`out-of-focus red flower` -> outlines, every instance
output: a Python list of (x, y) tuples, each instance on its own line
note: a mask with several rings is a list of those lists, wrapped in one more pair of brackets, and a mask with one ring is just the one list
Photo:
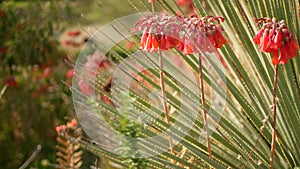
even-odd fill
[(42, 94), (46, 93), (48, 89), (49, 88), (45, 85), (41, 85), (39, 88), (39, 89), (41, 93)]
[(130, 41), (129, 43), (129, 41), (125, 43), (125, 48), (129, 50), (130, 50), (134, 47), (135, 43), (135, 41)]
[(31, 97), (34, 99), (38, 97), (38, 93), (35, 91), (34, 90), (31, 94)]
[(77, 120), (74, 118), (69, 122), (67, 122), (67, 127), (69, 128), (73, 128), (77, 126), (78, 124)]
[(107, 96), (103, 95), (102, 97), (101, 95), (101, 100), (102, 98), (103, 102), (107, 103), (107, 104), (112, 106), (113, 104), (113, 103)]
[(6, 80), (5, 84), (9, 87), (16, 87), (18, 84), (14, 76), (12, 75), (10, 76), (6, 79)]
[(74, 41), (75, 40), (66, 40), (62, 41), (62, 46), (74, 47), (75, 48), (79, 47), (83, 45), (83, 43)]
[(184, 13), (189, 14), (191, 11), (193, 14), (194, 5), (192, 0), (176, 0), (177, 5), (181, 7), (188, 7), (187, 11)]
[(90, 80), (95, 78), (99, 72), (101, 69), (101, 71), (108, 70), (112, 67), (112, 65), (108, 58), (102, 53), (96, 50), (93, 54), (88, 56), (87, 58), (87, 62), (84, 64), (83, 69), (82, 79), (79, 82), (79, 86), (82, 92), (82, 93), (87, 95), (92, 94), (93, 90), (89, 83)]
[(70, 46), (74, 43), (73, 42), (72, 40), (64, 40), (63, 42), (62, 40), (62, 45), (65, 46)]
[(48, 78), (51, 72), (51, 68), (50, 67), (46, 67), (42, 73), (41, 76), (41, 78), (46, 78), (44, 79)]
[(149, 3), (154, 3), (154, 0), (148, 0)]
[(82, 33), (81, 32), (80, 30), (72, 30), (67, 32), (67, 36), (74, 37), (74, 36), (78, 36)]
[(111, 67), (112, 65), (108, 58), (102, 53), (98, 52), (100, 51), (95, 51), (93, 54), (87, 57), (87, 61), (84, 65), (84, 69), (86, 70), (86, 74), (87, 76), (89, 75), (96, 76), (97, 72), (101, 69), (103, 69), (105, 70)]
[(76, 48), (82, 46), (84, 44), (81, 42), (73, 42), (72, 47)]
[(1, 47), (0, 50), (0, 54), (2, 54), (6, 52), (7, 51), (7, 47)]
[(192, 2), (192, 0), (176, 0), (176, 2), (179, 6), (183, 6), (190, 5)]
[(111, 67), (112, 64), (111, 63), (107, 58), (105, 58), (99, 63), (99, 67), (105, 69), (109, 69), (107, 68)]
[(61, 126), (56, 126), (55, 129), (57, 133), (60, 133), (68, 128), (67, 127), (66, 125), (59, 125)]
[(6, 12), (2, 10), (0, 10), (0, 18), (6, 17)]
[(82, 80), (79, 81), (79, 86), (81, 90), (82, 94), (88, 95), (93, 93), (94, 90), (93, 89), (88, 83)]
[(66, 77), (69, 78), (73, 78), (74, 73), (74, 69), (69, 69), (66, 73)]
[(261, 23), (265, 22), (262, 27), (258, 32), (253, 39), (255, 43), (260, 45), (260, 51), (261, 51), (274, 54), (273, 55), (272, 64), (276, 65), (277, 64), (284, 64), (288, 63), (289, 60), (297, 55), (297, 52), (296, 52), (299, 48), (296, 42), (284, 21), (276, 22), (276, 18), (270, 19), (272, 18), (258, 18), (260, 19), (255, 18), (254, 21), (256, 21), (258, 25), (263, 24)]

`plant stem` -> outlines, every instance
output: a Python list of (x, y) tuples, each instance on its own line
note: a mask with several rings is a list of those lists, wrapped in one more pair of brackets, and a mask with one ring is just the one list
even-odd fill
[(152, 12), (155, 12), (155, 7), (154, 0), (153, 0), (152, 4), (151, 2)]
[(1, 88), (0, 95), (0, 99), (1, 99), (8, 87), (8, 85), (6, 83), (2, 89)]
[(23, 169), (27, 168), (30, 163), (35, 159), (41, 150), (42, 148), (43, 147), (39, 144), (40, 145), (37, 145), (36, 149), (34, 151), (30, 156), (19, 168), (19, 169)]
[(278, 65), (275, 65), (274, 82), (273, 99), (273, 121), (272, 128), (273, 126), (272, 137), (271, 149), (270, 162), (270, 169), (273, 169), (274, 163), (275, 146), (276, 144), (276, 104), (277, 100), (276, 95), (277, 90), (278, 76)]
[[(160, 74), (160, 82), (162, 98), (163, 105), (165, 116), (165, 121), (169, 124), (170, 124), (169, 115), (168, 111), (167, 100), (165, 92), (164, 74), (163, 71), (163, 64), (162, 53), (163, 52), (159, 51), (159, 58)], [(173, 142), (171, 137), (169, 135), (169, 144), (171, 153), (174, 154)]]
[(203, 121), (206, 132), (206, 137), (207, 149), (209, 158), (213, 159), (212, 158), (212, 155), (210, 141), (209, 130), (207, 122), (207, 115), (205, 107), (205, 98), (203, 77), (202, 62), (202, 56), (200, 52), (199, 55), (199, 83), (201, 90), (201, 102), (203, 109), (202, 118), (203, 116)]

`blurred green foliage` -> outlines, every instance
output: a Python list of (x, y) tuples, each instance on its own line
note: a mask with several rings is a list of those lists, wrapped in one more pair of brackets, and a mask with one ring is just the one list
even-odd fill
[(64, 19), (68, 17), (68, 3), (57, 1), (18, 2), (10, 1), (0, 3), (0, 35), (1, 39), (0, 44), (0, 56), (1, 62), (0, 87), (2, 91), (0, 101), (0, 164), (1, 168), (17, 168), (22, 165), (31, 154), (38, 144), (42, 145), (42, 150), (31, 166), (40, 167), (40, 159), (48, 159), (55, 162), (55, 126), (66, 120), (65, 117), (70, 117), (72, 112), (69, 87), (61, 82), (63, 80), (69, 83), (71, 79), (67, 79), (65, 73), (69, 67), (64, 63), (65, 53), (59, 49), (59, 43), (57, 38), (65, 24)]
[[(4, 169), (18, 168), (26, 161), (35, 149), (38, 144), (42, 145), (42, 150), (30, 165), (30, 167), (45, 168), (50, 168), (45, 163), (55, 163), (55, 149), (56, 139), (55, 126), (66, 123), (73, 116), (73, 112), (71, 98), (71, 91), (68, 89), (71, 82), (71, 78), (66, 76), (66, 72), (72, 67), (65, 63), (68, 53), (72, 53), (75, 57), (79, 50), (72, 47), (66, 51), (59, 40), (64, 41), (60, 36), (69, 28), (78, 27), (77, 22), (81, 25), (100, 25), (122, 16), (137, 12), (133, 9), (132, 4), (126, 3), (120, 5), (120, 0), (89, 0), (85, 1), (65, 0), (61, 1), (51, 0), (38, 0), (22, 1), (18, 0), (16, 1), (0, 1), (0, 60), (0, 140), (0, 166)], [(138, 1), (133, 1), (135, 6), (140, 8), (146, 5), (149, 7), (148, 3), (142, 4)], [(89, 156), (84, 156), (84, 161), (90, 161), (95, 158)], [(77, 58), (73, 57), (70, 59), (74, 60)]]

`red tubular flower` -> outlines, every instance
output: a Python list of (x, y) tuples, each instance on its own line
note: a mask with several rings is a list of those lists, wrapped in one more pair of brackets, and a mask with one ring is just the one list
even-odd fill
[(142, 35), (140, 48), (143, 49), (144, 49), (147, 44), (147, 42), (146, 44), (149, 34), (150, 33), (145, 33)]
[(178, 44), (178, 40), (169, 36), (165, 35), (161, 35), (161, 34), (156, 35), (152, 33), (145, 33), (142, 35), (140, 49), (145, 50), (143, 51), (156, 52), (159, 50), (166, 50), (170, 49), (174, 47)]
[(188, 40), (188, 38), (184, 36), (180, 42), (177, 48), (178, 50), (183, 51), (181, 52), (185, 55), (187, 55), (191, 54), (195, 52), (195, 47), (192, 41)]
[(160, 50), (159, 46), (160, 48), (159, 39), (158, 41), (158, 36), (154, 36), (156, 35), (150, 37), (152, 37), (152, 49), (150, 50), (156, 52), (159, 48)]
[(284, 21), (276, 22), (276, 18), (271, 19), (269, 18), (261, 18), (259, 19), (254, 19), (254, 21), (258, 22), (258, 25), (263, 24), (261, 23), (266, 22), (255, 36), (253, 41), (257, 44), (260, 44), (260, 51), (261, 51), (274, 54), (273, 55), (272, 64), (276, 65), (277, 64), (284, 64), (288, 63), (289, 60), (297, 55), (298, 46), (296, 42)]
[(142, 36), (140, 49), (145, 50), (143, 51), (148, 51), (153, 52), (158, 51), (159, 47), (158, 37), (155, 35), (150, 33), (146, 33)]
[(267, 50), (267, 46), (269, 39), (269, 30), (266, 29), (264, 32), (262, 39), (261, 45), (260, 48), (261, 51), (266, 51), (267, 53), (266, 48)]
[(173, 48), (178, 45), (179, 42), (178, 39), (175, 38), (170, 36), (165, 36), (165, 42), (166, 40), (165, 49), (166, 50)]
[(222, 35), (220, 31), (221, 30), (216, 30), (216, 33), (214, 35), (215, 47), (217, 48), (221, 48), (226, 42), (226, 40)]
[(288, 41), (289, 51), (291, 58), (296, 56), (297, 54), (297, 52), (296, 52), (299, 48), (294, 38), (291, 36), (291, 38), (289, 42)]
[(264, 33), (264, 29), (263, 29), (259, 30), (259, 32), (255, 35), (254, 40), (254, 41), (256, 44), (260, 44), (260, 39), (263, 33)]
[(276, 34), (274, 40), (274, 48), (280, 48), (282, 43), (281, 41), (282, 39), (282, 35), (281, 31), (276, 31)]

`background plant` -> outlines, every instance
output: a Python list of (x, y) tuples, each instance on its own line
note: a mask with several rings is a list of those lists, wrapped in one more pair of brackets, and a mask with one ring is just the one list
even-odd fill
[[(175, 153), (166, 152), (148, 159), (147, 167), (152, 168), (206, 168), (210, 166), (217, 168), (269, 168), (269, 162), (272, 127), (271, 111), (270, 107), (273, 107), (273, 77), (274, 73), (270, 55), (260, 52), (253, 40), (257, 28), (252, 18), (275, 17), (280, 20), (284, 19), (297, 42), (299, 42), (299, 2), (295, 1), (233, 1), (205, 1), (205, 3), (196, 0), (191, 2), (194, 13), (200, 16), (212, 15), (225, 17), (226, 22), (221, 24), (224, 29), (225, 37), (229, 42), (217, 51), (227, 71), (223, 72), (214, 64), (214, 74), (210, 73), (208, 67), (204, 67), (204, 79), (209, 87), (206, 94), (207, 101), (205, 106), (206, 110), (211, 110), (208, 116), (212, 118), (222, 115), (216, 131), (211, 136), (212, 159), (208, 158), (207, 149), (205, 143), (199, 141), (200, 130), (204, 125), (202, 119), (198, 117), (189, 133), (181, 138), (181, 142), (174, 147)], [(299, 166), (299, 131), (297, 127), (299, 123), (299, 67), (299, 57), (296, 57), (278, 71), (278, 100), (277, 104), (278, 118), (277, 132), (278, 136), (274, 164), (274, 168), (295, 168)], [(143, 111), (152, 105), (149, 100), (133, 89), (132, 96), (138, 98), (133, 105), (141, 115), (157, 117), (149, 128), (145, 128), (142, 132), (145, 137), (160, 133), (168, 129), (178, 121), (183, 122), (170, 132), (175, 140), (187, 125), (180, 119), (176, 118), (180, 102), (173, 92), (181, 93), (182, 89), (170, 78), (165, 80), (168, 85), (167, 97), (169, 105), (176, 110), (170, 115), (171, 125), (164, 122), (161, 107), (150, 111)], [(158, 78), (161, 69), (157, 66), (155, 70), (149, 70), (151, 76), (142, 73), (141, 79), (137, 79), (138, 85), (146, 91), (159, 90), (161, 86), (150, 77)], [(226, 99), (227, 102), (223, 116), (220, 110), (214, 108), (209, 101), (214, 99), (209, 93), (210, 88), (219, 93), (220, 99)], [(174, 49), (178, 57), (184, 61), (196, 75), (199, 73), (197, 65), (197, 56), (191, 55), (187, 57), (182, 55), (180, 51)], [(176, 15), (178, 10), (181, 15), (185, 15), (175, 2), (161, 0), (156, 2), (167, 12)], [(90, 145), (85, 147), (97, 154), (105, 156), (117, 162), (118, 157), (99, 146)], [(100, 101), (99, 107), (103, 113), (118, 117), (118, 111)], [(168, 143), (167, 136), (164, 143), (159, 142), (155, 143), (157, 149), (164, 147)], [(226, 95), (220, 91), (220, 81), (226, 84)], [(120, 62), (124, 61), (120, 55), (112, 50), (113, 56)], [(215, 74), (226, 77), (214, 81)], [(120, 45), (115, 46), (126, 53), (126, 49)], [(182, 114), (186, 119), (191, 120), (187, 112)], [(152, 7), (138, 8), (138, 9), (151, 11)], [(138, 144), (151, 148), (149, 144), (142, 142)], [(207, 55), (207, 63), (215, 64)], [(189, 99), (193, 100), (193, 91), (188, 91), (190, 95)], [(136, 41), (140, 40), (141, 36), (136, 36)], [(180, 73), (179, 67), (173, 67)], [(103, 93), (98, 87), (97, 92)], [(156, 56), (146, 55), (150, 58)], [(132, 71), (138, 71), (131, 67)], [(99, 74), (100, 80), (103, 75)], [(97, 80), (98, 84), (103, 82)], [(122, 165), (122, 160), (118, 160)], [(131, 2), (132, 6), (136, 4)], [(139, 48), (138, 44), (135, 49)], [(149, 85), (145, 85), (146, 81)]]
[[(87, 24), (92, 25), (98, 25), (115, 17), (121, 16), (125, 13), (129, 13), (131, 8), (129, 4), (122, 7), (114, 8), (118, 1), (103, 1), (97, 3), (95, 0), (81, 1), (46, 1), (41, 0), (37, 1), (0, 1), (0, 35), (1, 39), (0, 46), (0, 108), (1, 112), (0, 139), (1, 154), (0, 164), (1, 168), (18, 168), (27, 161), (32, 154), (36, 155), (27, 167), (46, 168), (53, 168), (44, 164), (50, 163), (55, 163), (56, 155), (56, 137), (55, 126), (66, 123), (74, 116), (72, 107), (71, 94), (69, 87), (72, 82), (72, 64), (85, 40), (89, 35), (83, 31), (82, 27), (86, 27)], [(87, 167), (97, 159), (92, 154), (84, 153), (83, 159), (84, 163), (82, 169)], [(81, 35), (77, 36), (69, 36), (69, 32), (77, 32)], [(111, 18), (103, 17), (109, 14)], [(73, 45), (64, 45), (67, 42)]]
[[(0, 97), (1, 123), (0, 141), (1, 153), (0, 164), (2, 168), (16, 168), (24, 162), (35, 148), (42, 146), (40, 153), (29, 167), (48, 168), (40, 163), (41, 159), (47, 159), (51, 162), (55, 162), (55, 134), (54, 127), (59, 124), (63, 124), (70, 119), (64, 116), (72, 116), (69, 87), (61, 82), (62, 79), (71, 85), (70, 72), (66, 77), (65, 73), (69, 68), (64, 61), (66, 55), (57, 40), (67, 21), (65, 11), (72, 13), (71, 22), (74, 24), (83, 17), (85, 20), (79, 24), (100, 24), (133, 12), (132, 8), (138, 11), (152, 11), (151, 4), (146, 1), (130, 1), (121, 5), (119, 0), (105, 1), (100, 0), (96, 2), (91, 0), (82, 4), (75, 1), (62, 1), (39, 2), (31, 4), (23, 1), (13, 2), (1, 2), (0, 22), (1, 28), (0, 35), (2, 39), (0, 43), (1, 72), (0, 77), (1, 92)], [(212, 136), (212, 142), (213, 160), (208, 159), (207, 148), (204, 143), (199, 142), (199, 129), (203, 128), (202, 118), (197, 118), (194, 129), (175, 148), (175, 154), (165, 153), (160, 156), (147, 159), (146, 168), (208, 168), (209, 164), (218, 168), (268, 168), (272, 126), (271, 112), (273, 89), (273, 77), (274, 73), (269, 54), (261, 53), (252, 40), (258, 29), (252, 19), (264, 17), (275, 17), (279, 20), (284, 19), (299, 45), (299, 4), (296, 0), (286, 1), (282, 0), (252, 1), (233, 1), (223, 0), (219, 1), (181, 0), (155, 0), (155, 11), (163, 10), (175, 15), (188, 16), (194, 14), (201, 16), (212, 15), (224, 17), (226, 21), (220, 25), (225, 29), (225, 37), (228, 42), (223, 48), (218, 51), (226, 70), (227, 98), (227, 107), (219, 126)], [(275, 168), (293, 168), (299, 165), (299, 131), (297, 127), (299, 123), (299, 56), (284, 66), (280, 66), (278, 88), (278, 135), (275, 158)], [(149, 105), (149, 100), (146, 96), (151, 91), (159, 90), (159, 68), (155, 68), (132, 74), (135, 79), (131, 96), (137, 98), (134, 104), (134, 108), (143, 109)], [(89, 150), (95, 154), (101, 156), (101, 165), (105, 168), (127, 168), (130, 164), (115, 154), (106, 150), (94, 141), (85, 137), (81, 142), (81, 147)], [(120, 43), (110, 50), (107, 56), (113, 60), (112, 64), (119, 63), (133, 52), (138, 51), (139, 43), (141, 36), (137, 35), (129, 39), (131, 42)], [(143, 137), (147, 137), (151, 134), (158, 134), (170, 127), (163, 121), (163, 112), (159, 110), (153, 111), (148, 115), (156, 114), (157, 119), (141, 123), (146, 128), (140, 132)], [(171, 125), (176, 121), (179, 93), (183, 90), (172, 81), (172, 77), (166, 74), (168, 104), (172, 105)], [(99, 100), (101, 114), (111, 118), (117, 128), (119, 114), (106, 104), (111, 105), (109, 87), (106, 82), (105, 92), (98, 88), (100, 94), (106, 96)], [(219, 92), (218, 87), (222, 86), (208, 78), (215, 78), (204, 69), (207, 102), (206, 107), (209, 111), (211, 96), (209, 92), (213, 89)], [(198, 76), (197, 56), (184, 57), (179, 51), (171, 61), (179, 60), (190, 67), (193, 72)], [(101, 86), (109, 78), (109, 74), (101, 74), (96, 82)], [(83, 163), (88, 165), (90, 160), (94, 160), (94, 156), (86, 156)], [(68, 45), (68, 53), (74, 54), (78, 49)], [(80, 38), (67, 37), (73, 42), (83, 44)], [(179, 133), (184, 124), (178, 127), (173, 133)], [(146, 91), (145, 96), (141, 97), (139, 90)], [(218, 111), (212, 111), (209, 116), (218, 115)], [(180, 66), (176, 64), (175, 70), (181, 70)], [(156, 144), (164, 147), (169, 143)], [(215, 70), (217, 76), (223, 73)], [(133, 72), (141, 71), (131, 68)]]

